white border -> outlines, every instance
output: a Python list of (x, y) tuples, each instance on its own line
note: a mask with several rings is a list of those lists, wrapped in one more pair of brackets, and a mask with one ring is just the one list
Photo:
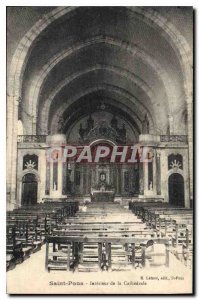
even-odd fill
[[(0, 105), (0, 130), (1, 134), (0, 143), (0, 153), (1, 157), (0, 166), (0, 220), (1, 223), (0, 228), (0, 239), (1, 237), (0, 246), (1, 251), (0, 254), (0, 270), (1, 274), (0, 285), (0, 299), (7, 299), (8, 295), (6, 295), (6, 258), (5, 253), (6, 245), (5, 240), (6, 224), (5, 220), (6, 204), (5, 198), (6, 192), (5, 186), (6, 170), (6, 95), (6, 23), (6, 6), (127, 6), (193, 6), (196, 11), (195, 14), (197, 14), (197, 9), (199, 6), (199, 1), (197, 0), (192, 1), (182, 0), (165, 0), (159, 1), (155, 0), (151, 1), (143, 0), (136, 0), (132, 1), (126, 0), (121, 1), (111, 0), (107, 1), (103, 0), (91, 0), (87, 1), (79, 0), (68, 1), (62, 0), (17, 0), (1, 0), (0, 5)], [(197, 154), (198, 144), (197, 140), (199, 129), (199, 123), (197, 122), (195, 130), (197, 134), (195, 137), (196, 148), (195, 149), (195, 155)], [(195, 120), (199, 115), (199, 106), (195, 104)], [(198, 86), (198, 79), (195, 83), (195, 103), (197, 103), (197, 96), (196, 89)], [(198, 242), (199, 238), (196, 238), (196, 249), (198, 249)], [(199, 179), (195, 183), (195, 189), (199, 184)], [(147, 296), (139, 297), (133, 296), (133, 298), (141, 299)], [(198, 271), (198, 262), (199, 260), (196, 255), (197, 269)], [(197, 281), (196, 277), (196, 292), (198, 295)], [(195, 237), (197, 237), (198, 229), (197, 225)], [(198, 34), (196, 31), (196, 41), (198, 41)], [(195, 28), (197, 29), (196, 19), (195, 17)], [(199, 166), (199, 161), (197, 161), (197, 171)], [(175, 297), (169, 297), (169, 299), (175, 299)], [(110, 298), (107, 296), (103, 296), (103, 298)], [(195, 217), (195, 222), (197, 219), (197, 214)], [(194, 56), (197, 57), (197, 51)], [(53, 296), (52, 298), (57, 298), (57, 296)], [(68, 295), (64, 297), (71, 298)], [(24, 298), (28, 298), (31, 296), (23, 297)], [(40, 299), (41, 295), (36, 298)], [(76, 297), (72, 297), (73, 300)], [(198, 48), (197, 45), (194, 47)], [(183, 298), (188, 298), (188, 296)]]

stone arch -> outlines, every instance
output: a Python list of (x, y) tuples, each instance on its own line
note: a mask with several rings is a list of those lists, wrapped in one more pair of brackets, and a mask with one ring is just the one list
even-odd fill
[[(86, 115), (85, 115), (83, 116), (82, 116), (78, 118), (72, 123), (69, 125), (71, 126), (67, 126), (67, 124), (69, 120), (68, 118), (65, 122), (64, 128), (67, 128), (66, 137), (66, 139), (68, 142), (71, 136), (71, 132), (76, 125), (86, 117)], [(132, 134), (131, 138), (137, 140), (138, 140), (139, 131), (137, 127), (135, 129), (134, 124), (133, 124), (128, 120), (120, 116), (122, 121), (124, 122), (122, 123), (126, 122), (127, 126), (128, 125), (130, 129)]]
[(90, 68), (88, 68), (80, 72), (77, 72), (67, 77), (62, 81), (60, 82), (56, 88), (50, 94), (47, 100), (47, 102), (52, 101), (54, 97), (58, 94), (61, 89), (74, 80), (79, 78), (81, 76), (97, 70), (106, 70), (113, 73), (121, 76), (130, 80), (141, 89), (145, 92), (149, 99), (153, 100), (154, 94), (153, 90), (140, 78), (134, 74), (124, 69), (118, 67), (106, 65), (102, 65), (98, 64)]
[(186, 85), (188, 82), (192, 81), (192, 72), (191, 68), (192, 64), (192, 52), (186, 40), (177, 28), (163, 16), (158, 13), (158, 12), (153, 10), (152, 8), (140, 7), (128, 7), (128, 8), (132, 13), (140, 15), (141, 19), (146, 23), (162, 30), (163, 35), (170, 45), (175, 52), (179, 60), (182, 69), (184, 80), (185, 85), (185, 89), (188, 88)]
[[(61, 89), (65, 87), (65, 85), (70, 83), (73, 80), (77, 78), (82, 75), (89, 73), (87, 72), (91, 72), (94, 70), (104, 70), (104, 67), (98, 66), (100, 67), (88, 69), (81, 72), (76, 73), (74, 76), (70, 76), (63, 80), (52, 92), (49, 96), (47, 100), (42, 108), (41, 117), (44, 120), (46, 120), (49, 114), (49, 110), (52, 102), (53, 100), (56, 96), (61, 90)], [(144, 90), (144, 92), (148, 97), (153, 104), (153, 98), (154, 96), (152, 91), (148, 89), (146, 85), (143, 84), (145, 83), (140, 83), (138, 79), (136, 81), (136, 85), (142, 89)], [(119, 69), (114, 67), (115, 68), (106, 67), (106, 69), (113, 73), (120, 74), (120, 70)], [(131, 78), (130, 76), (126, 78)], [(42, 127), (44, 124), (40, 127), (42, 128), (44, 127)], [(142, 105), (143, 104), (139, 105), (141, 107)], [(153, 109), (151, 109), (152, 111), (153, 113)], [(123, 74), (120, 75), (123, 76)]]
[(33, 169), (31, 170), (26, 169), (22, 171), (21, 174), (21, 181), (22, 179), (26, 174), (30, 174), (30, 173), (35, 175), (36, 178), (38, 183), (42, 182), (41, 181), (38, 171)]
[[(145, 63), (151, 67), (160, 79), (165, 89), (168, 98), (172, 98), (172, 93), (165, 83), (169, 83), (170, 79), (164, 70), (153, 58), (149, 56), (139, 47), (135, 45), (131, 46), (127, 43), (123, 41), (111, 37), (105, 36), (96, 36), (95, 38), (89, 39), (74, 46), (68, 49), (66, 49), (55, 55), (41, 70), (34, 81), (32, 85), (30, 90), (29, 99), (31, 99), (31, 102), (29, 106), (32, 110), (32, 114), (36, 117), (38, 104), (38, 101), (41, 88), (46, 79), (48, 73), (63, 59), (77, 51), (85, 47), (99, 43), (107, 44), (116, 47), (118, 47), (128, 52), (133, 56), (136, 55)], [(124, 69), (119, 72), (124, 74), (122, 76), (131, 75), (132, 77), (132, 74)], [(116, 72), (116, 68), (113, 66), (103, 66), (107, 68), (111, 69)], [(132, 80), (138, 82), (135, 76), (133, 76)], [(74, 73), (71, 77), (75, 76), (76, 76)], [(101, 67), (99, 65), (95, 67)], [(35, 106), (32, 106), (34, 102)], [(142, 84), (143, 88), (145, 86)]]
[(108, 143), (113, 146), (117, 146), (116, 145), (115, 141), (110, 140), (108, 139), (109, 140), (105, 139), (96, 139), (98, 140), (91, 141), (89, 145), (90, 147), (99, 143), (104, 142)]
[(182, 175), (184, 179), (184, 174), (183, 170), (179, 169), (175, 170), (174, 169), (170, 169), (167, 174), (167, 181), (170, 176), (171, 175), (175, 173), (177, 173), (181, 175), (181, 177)]
[[(127, 99), (136, 101), (132, 95), (125, 91), (117, 87), (109, 85), (98, 85), (100, 86), (93, 87), (83, 91), (83, 92), (76, 95), (70, 99), (59, 108), (54, 116), (52, 123), (53, 124), (57, 124), (58, 121), (60, 116), (62, 115), (64, 111), (69, 105), (83, 96), (93, 92), (94, 91), (103, 90), (101, 89), (108, 90), (113, 90), (122, 95)], [(151, 114), (145, 106), (139, 103), (144, 111), (147, 112), (148, 116), (149, 116), (149, 120), (151, 127), (154, 127), (154, 121)], [(46, 123), (46, 121), (43, 116), (43, 118), (44, 122), (42, 125), (42, 129), (45, 125), (44, 123), (49, 124), (49, 119)], [(137, 118), (139, 121), (139, 118), (137, 114)], [(142, 115), (141, 112), (140, 115)]]
[[(78, 7), (59, 7), (44, 15), (26, 34), (21, 40), (16, 50), (11, 63), (11, 71), (9, 83), (8, 87), (10, 96), (16, 96), (16, 91), (20, 86), (20, 81), (21, 77), (25, 68), (24, 64), (26, 64), (29, 55), (36, 40), (41, 33), (43, 31), (51, 24), (62, 16), (78, 9)], [(190, 69), (191, 65), (191, 51), (189, 46), (187, 42), (180, 32), (165, 18), (157, 12), (155, 12), (151, 9), (148, 9), (140, 7), (127, 7), (128, 10), (137, 15), (141, 15), (143, 22), (148, 22), (151, 26), (155, 26), (161, 30), (164, 34), (166, 39), (172, 46), (180, 56), (180, 62), (182, 66), (182, 70), (188, 71), (188, 73), (184, 72), (185, 82), (186, 87), (187, 77), (191, 75)]]

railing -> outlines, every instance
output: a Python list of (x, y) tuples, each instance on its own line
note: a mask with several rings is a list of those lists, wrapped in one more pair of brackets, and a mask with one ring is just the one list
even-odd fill
[[(18, 135), (18, 142), (25, 143), (45, 143), (47, 135)], [(160, 141), (163, 142), (180, 142), (187, 143), (188, 140), (187, 135), (160, 135)]]
[(160, 141), (163, 142), (180, 142), (187, 143), (188, 140), (187, 135), (160, 135)]
[(45, 143), (46, 141), (46, 135), (18, 135), (18, 137), (17, 141), (20, 143)]

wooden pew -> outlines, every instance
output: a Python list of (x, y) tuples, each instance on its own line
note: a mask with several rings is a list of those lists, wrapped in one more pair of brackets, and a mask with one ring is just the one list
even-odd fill
[(7, 256), (6, 260), (7, 266), (8, 271), (18, 263), (21, 262), (30, 256), (30, 254), (40, 250), (42, 245), (45, 241), (45, 236), (50, 233), (57, 224), (62, 221), (63, 218), (67, 218), (69, 216), (74, 216), (75, 212), (78, 211), (78, 202), (69, 202), (65, 203), (47, 203), (39, 204), (34, 206), (24, 207), (19, 208), (7, 213)]
[(171, 252), (175, 254), (177, 258), (184, 261), (186, 263), (191, 261), (192, 253), (192, 232), (193, 214), (193, 210), (179, 207), (172, 207), (169, 205), (158, 203), (153, 204), (151, 203), (136, 203), (129, 206), (142, 220), (146, 222), (149, 227), (155, 229), (158, 237), (168, 237), (171, 242), (172, 247)]
[(13, 269), (17, 263), (21, 263), (23, 260), (23, 256), (22, 243), (17, 241), (16, 240), (16, 236), (15, 229), (16, 228), (7, 226), (6, 231), (6, 269), (7, 271)]
[[(87, 237), (51, 236), (47, 236), (46, 241), (46, 255), (45, 266), (48, 271), (53, 269), (62, 270), (73, 270), (73, 266), (79, 265), (79, 271), (90, 270), (90, 271), (97, 270), (111, 270), (114, 266), (113, 261), (114, 255), (114, 248), (120, 246), (124, 251), (126, 257), (126, 261), (122, 262), (124, 265), (129, 263), (134, 268), (138, 262), (145, 268), (146, 260), (149, 260), (159, 254), (153, 252), (147, 253), (146, 249), (154, 244), (163, 244), (165, 248), (164, 253), (159, 253), (164, 256), (164, 265), (169, 266), (169, 262), (168, 239), (153, 239), (153, 240), (140, 237), (129, 238), (125, 237)], [(84, 255), (84, 247), (89, 245), (93, 247), (94, 245), (97, 249), (97, 254), (94, 258), (95, 260), (89, 263)], [(142, 247), (141, 256), (137, 256), (137, 252), (138, 247)], [(63, 252), (59, 245), (64, 245), (67, 250)], [(73, 260), (76, 257), (78, 257), (78, 261)], [(61, 257), (61, 260), (56, 259)], [(96, 262), (96, 257), (97, 259), (97, 265)], [(85, 264), (83, 269), (84, 262)]]

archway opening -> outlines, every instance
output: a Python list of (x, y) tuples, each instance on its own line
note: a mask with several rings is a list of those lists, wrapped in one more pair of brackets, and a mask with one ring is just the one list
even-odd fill
[(169, 183), (169, 202), (172, 206), (173, 205), (181, 207), (185, 207), (184, 194), (184, 180), (183, 176), (177, 173), (175, 173), (170, 175), (168, 185)]
[(29, 173), (25, 175), (24, 174), (22, 181), (22, 206), (33, 205), (37, 204), (37, 195), (38, 185), (37, 180), (35, 174)]

